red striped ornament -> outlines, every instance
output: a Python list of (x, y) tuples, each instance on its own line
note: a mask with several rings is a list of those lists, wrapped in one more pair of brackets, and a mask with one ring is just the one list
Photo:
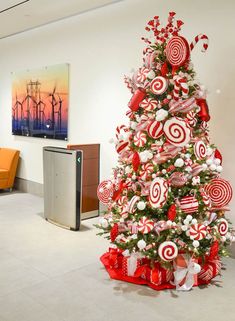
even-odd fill
[(154, 168), (153, 164), (149, 163), (144, 164), (142, 165), (140, 170), (139, 173), (140, 176), (142, 180), (146, 180), (152, 173)]
[(192, 224), (189, 230), (189, 234), (191, 238), (192, 237), (195, 240), (201, 240), (206, 237), (207, 233), (207, 227), (202, 224), (194, 224), (193, 226)]
[(187, 113), (189, 112), (196, 107), (196, 101), (194, 97), (184, 100), (176, 101), (171, 101), (169, 105), (170, 107), (169, 112), (172, 114), (180, 112), (181, 113)]
[(129, 143), (128, 141), (124, 141), (122, 140), (118, 142), (116, 146), (116, 150), (120, 155), (120, 153), (128, 148)]
[(165, 178), (157, 177), (152, 182), (150, 186), (150, 190), (149, 201), (152, 207), (155, 208), (161, 208), (166, 202), (168, 194), (168, 188), (169, 188), (167, 180), (163, 179)]
[(199, 204), (198, 200), (193, 196), (184, 196), (186, 197), (182, 197), (179, 201), (181, 210), (185, 213), (187, 214), (197, 212)]
[(196, 113), (192, 111), (191, 111), (186, 115), (188, 123), (191, 127), (195, 127), (197, 123)]
[(176, 256), (177, 258), (178, 252), (178, 248), (174, 242), (168, 241), (164, 241), (166, 242), (161, 243), (158, 249), (158, 253), (161, 259), (165, 261), (172, 261)]
[(139, 222), (138, 225), (138, 231), (142, 233), (143, 234), (147, 234), (151, 231), (152, 231), (154, 226), (154, 222), (145, 217), (142, 217)]
[(113, 184), (111, 180), (104, 180), (98, 185), (97, 192), (97, 196), (100, 201), (104, 204), (108, 204), (110, 200), (113, 195), (114, 189)]
[(153, 121), (149, 124), (147, 128), (147, 133), (148, 131), (149, 136), (155, 139), (156, 139), (162, 136), (163, 134), (163, 124), (161, 122), (154, 120), (156, 121)]
[(210, 198), (212, 202), (213, 207), (218, 208), (222, 208), (228, 204), (231, 201), (233, 193), (232, 188), (229, 182), (224, 179), (220, 178), (214, 178), (216, 179), (212, 179), (210, 183), (206, 185), (205, 186), (204, 188), (206, 192)]
[(169, 179), (169, 183), (173, 186), (176, 187), (180, 187), (184, 186), (187, 181), (187, 177), (181, 172), (175, 172), (173, 173), (172, 173)]
[(183, 65), (188, 61), (190, 53), (189, 47), (188, 43), (186, 39), (180, 36), (173, 36), (168, 42), (165, 49), (166, 57), (170, 64), (174, 67), (179, 67)]

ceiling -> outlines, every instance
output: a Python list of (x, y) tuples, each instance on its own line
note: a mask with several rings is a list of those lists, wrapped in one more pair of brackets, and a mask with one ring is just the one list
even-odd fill
[(46, 24), (71, 16), (99, 8), (103, 6), (124, 0), (0, 0), (0, 39)]

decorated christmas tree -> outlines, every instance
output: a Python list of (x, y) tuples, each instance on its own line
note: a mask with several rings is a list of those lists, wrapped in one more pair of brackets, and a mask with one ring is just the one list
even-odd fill
[(233, 239), (232, 228), (225, 216), (232, 194), (232, 188), (228, 181), (219, 177), (222, 170), (222, 156), (218, 149), (210, 141), (208, 123), (210, 117), (204, 87), (195, 80), (195, 72), (189, 55), (199, 41), (202, 45), (202, 51), (206, 51), (208, 46), (208, 36), (199, 34), (190, 45), (185, 38), (180, 35), (182, 21), (174, 19), (175, 13), (170, 11), (166, 27), (161, 27), (158, 15), (148, 22), (146, 30), (154, 35), (150, 38), (142, 38), (146, 45), (143, 54), (143, 65), (130, 77), (125, 76), (124, 80), (132, 95), (127, 113), (128, 125), (121, 125), (116, 128), (116, 137), (114, 141), (118, 155), (118, 163), (111, 178), (100, 183), (97, 193), (100, 201), (107, 206), (107, 210), (97, 226), (101, 230), (100, 234), (111, 240), (110, 249), (100, 259), (112, 278), (140, 284), (146, 284), (157, 290), (175, 287), (179, 290), (188, 290), (197, 285), (210, 283), (211, 279), (221, 272), (221, 256), (228, 256), (227, 247)]

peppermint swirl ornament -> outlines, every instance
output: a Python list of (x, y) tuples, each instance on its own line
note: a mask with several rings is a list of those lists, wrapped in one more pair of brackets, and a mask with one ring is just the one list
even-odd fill
[(149, 163), (144, 164), (142, 165), (140, 170), (139, 173), (140, 176), (142, 180), (146, 180), (152, 173), (154, 168), (153, 164)]
[(147, 129), (147, 133), (148, 131), (149, 136), (155, 139), (156, 139), (162, 136), (163, 134), (163, 124), (161, 122), (157, 121), (153, 121), (148, 125)]
[(146, 111), (152, 111), (156, 109), (158, 105), (158, 104), (157, 100), (155, 100), (151, 98), (146, 98), (138, 105)]
[(183, 147), (189, 143), (191, 138), (191, 130), (189, 125), (182, 118), (176, 117), (172, 117), (165, 122), (163, 130), (168, 142), (175, 146), (179, 147)]
[(145, 217), (144, 217), (142, 218), (141, 218), (138, 224), (138, 231), (144, 234), (148, 234), (152, 229), (153, 231), (154, 223), (154, 222)]
[(140, 197), (135, 195), (134, 195), (129, 202), (129, 212), (133, 214), (136, 210), (137, 204), (138, 200), (139, 202)]
[(202, 224), (194, 224), (193, 226), (192, 224), (189, 230), (189, 233), (190, 237), (194, 239), (195, 240), (199, 240), (197, 241), (201, 240), (206, 237), (207, 233), (207, 227)]
[(231, 201), (233, 193), (232, 188), (229, 182), (224, 179), (220, 178), (213, 178), (209, 184), (205, 185), (204, 189), (210, 198), (214, 207), (218, 208), (222, 208), (227, 205)]
[(190, 54), (189, 44), (188, 43), (186, 39), (181, 36), (173, 36), (168, 42), (165, 49), (166, 57), (170, 64), (174, 67), (179, 67), (183, 65), (188, 61)]
[(143, 147), (146, 143), (147, 141), (146, 134), (140, 131), (134, 136), (134, 144), (138, 147)]
[(200, 141), (196, 141), (194, 145), (194, 153), (197, 159), (201, 160), (205, 158), (207, 155), (207, 151), (205, 143), (203, 141), (199, 140)]
[(169, 187), (167, 182), (164, 178), (158, 177), (151, 182), (150, 189), (149, 201), (152, 207), (155, 208), (161, 208), (166, 202), (168, 194), (168, 189)]
[(104, 204), (108, 204), (110, 200), (113, 195), (114, 190), (113, 185), (111, 181), (112, 180), (104, 180), (98, 185), (97, 192), (97, 196), (100, 201)]
[(161, 243), (158, 249), (158, 253), (161, 259), (165, 261), (171, 261), (175, 258), (177, 257), (178, 253), (178, 249), (175, 243), (170, 241), (166, 241), (162, 243)]
[(226, 220), (222, 218), (222, 219), (219, 220), (218, 229), (219, 232), (221, 236), (225, 236), (227, 234), (228, 230), (229, 226), (228, 228), (228, 224), (227, 220)]
[(153, 79), (150, 84), (150, 88), (151, 92), (155, 94), (156, 95), (161, 95), (167, 90), (168, 86), (168, 80), (161, 76), (158, 76)]

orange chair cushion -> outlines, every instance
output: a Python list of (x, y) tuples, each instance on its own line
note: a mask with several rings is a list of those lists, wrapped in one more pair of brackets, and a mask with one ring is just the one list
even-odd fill
[(3, 169), (10, 170), (13, 161), (17, 151), (12, 149), (4, 148), (0, 148), (0, 169)]
[(0, 169), (0, 179), (7, 179), (9, 176), (9, 171), (4, 169)]

